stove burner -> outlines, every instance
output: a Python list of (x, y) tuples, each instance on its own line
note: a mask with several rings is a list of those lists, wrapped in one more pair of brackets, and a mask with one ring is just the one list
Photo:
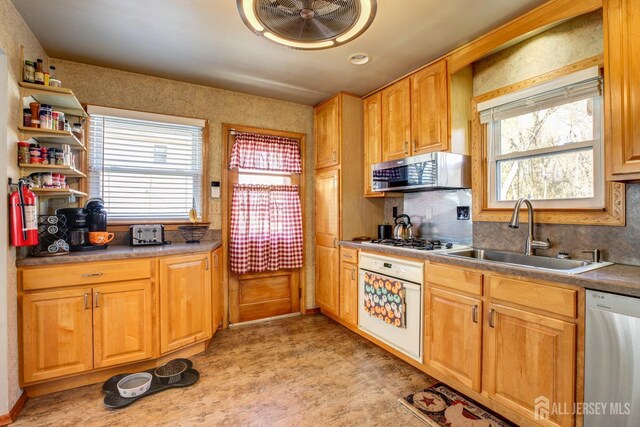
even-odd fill
[(443, 243), (439, 240), (435, 240), (416, 238), (410, 239), (376, 239), (371, 241), (371, 243), (397, 247), (429, 251), (432, 250), (442, 249), (444, 248), (449, 249), (453, 247), (453, 244), (449, 243)]

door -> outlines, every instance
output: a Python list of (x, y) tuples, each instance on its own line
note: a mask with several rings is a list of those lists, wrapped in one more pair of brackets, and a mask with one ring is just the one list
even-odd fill
[(162, 354), (211, 337), (211, 278), (209, 254), (190, 255), (165, 258), (159, 260), (160, 285), (160, 350)]
[[(576, 326), (571, 323), (542, 315), (496, 304), (490, 304), (485, 329), (485, 347), (483, 388), (491, 399), (530, 419), (535, 420), (535, 408), (541, 402), (566, 408), (571, 408), (574, 401), (576, 344)], [(549, 420), (536, 420), (543, 426), (573, 426), (573, 417), (570, 410), (567, 414), (559, 414), (549, 411)]]
[(230, 292), (231, 311), (230, 315), (232, 323), (243, 322), (298, 312), (299, 308), (300, 295), (297, 270), (283, 269), (275, 271), (268, 271), (256, 273), (250, 273), (239, 275), (237, 279), (237, 284)]
[[(605, 99), (605, 116), (607, 133), (605, 131), (607, 156), (610, 163), (610, 170), (614, 180), (640, 178), (640, 88), (637, 83), (640, 78), (640, 9), (636, 0), (608, 0), (604, 2), (605, 23), (605, 68), (606, 72)], [(624, 178), (629, 174), (635, 174), (634, 177)]]
[(316, 284), (316, 302), (322, 309), (335, 315), (339, 315), (339, 251), (337, 243), (340, 237), (339, 225), (340, 207), (340, 196), (339, 187), (340, 171), (335, 169), (317, 172), (315, 176), (315, 211), (316, 267), (315, 274)]
[(482, 299), (471, 297), (427, 286), (426, 290), (425, 321), (425, 363), (435, 370), (479, 392), (481, 387), (482, 325), (480, 319), (482, 311)]
[(442, 60), (430, 66), (411, 76), (411, 116), (412, 155), (417, 155), (435, 151), (446, 151), (449, 147), (449, 122), (448, 118), (449, 114), (448, 101), (449, 96), (448, 81), (447, 60)]
[(377, 192), (373, 192), (371, 188), (372, 182), (371, 166), (376, 163), (382, 162), (382, 124), (381, 93), (379, 92), (364, 99), (364, 175), (364, 193), (365, 197), (383, 197), (385, 193)]
[(358, 294), (358, 284), (357, 280), (358, 276), (358, 267), (354, 264), (345, 262), (341, 262), (340, 279), (339, 304), (340, 306), (340, 318), (344, 321), (354, 326), (357, 326)]
[(393, 160), (403, 158), (410, 155), (411, 125), (410, 79), (406, 78), (386, 88), (381, 93), (382, 119), (382, 147), (383, 161)]
[(91, 288), (79, 288), (70, 290), (32, 293), (22, 296), (23, 381), (28, 383), (87, 371), (93, 369), (92, 314)]
[(340, 95), (338, 95), (317, 107), (314, 111), (315, 134), (316, 148), (316, 169), (339, 165), (340, 133), (340, 113), (339, 109)]
[(101, 368), (146, 359), (153, 357), (153, 311), (152, 282), (148, 280), (134, 282), (110, 284), (94, 287), (93, 292), (93, 306), (94, 368)]
[(214, 334), (223, 320), (224, 300), (224, 296), (222, 284), (222, 247), (213, 252), (212, 257), (212, 331)]

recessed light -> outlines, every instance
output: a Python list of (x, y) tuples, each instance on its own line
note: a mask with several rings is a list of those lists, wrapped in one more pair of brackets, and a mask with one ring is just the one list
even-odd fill
[(340, 46), (360, 36), (372, 23), (375, 17), (377, 9), (377, 0), (304, 1), (256, 0), (236, 0), (239, 13), (247, 27), (256, 34), (278, 44), (294, 49), (309, 50), (323, 49)]
[(349, 62), (355, 65), (362, 65), (366, 64), (371, 61), (371, 57), (369, 54), (365, 53), (356, 53), (349, 56), (348, 59)]

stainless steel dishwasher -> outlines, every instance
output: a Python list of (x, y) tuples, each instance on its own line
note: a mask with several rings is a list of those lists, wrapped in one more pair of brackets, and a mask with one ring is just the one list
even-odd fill
[(586, 300), (585, 351), (585, 404), (583, 408), (585, 427), (640, 427), (640, 299), (612, 294), (588, 290)]

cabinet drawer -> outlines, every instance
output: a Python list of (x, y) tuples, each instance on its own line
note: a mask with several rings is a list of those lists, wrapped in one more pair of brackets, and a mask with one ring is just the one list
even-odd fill
[(32, 290), (101, 283), (150, 278), (152, 274), (151, 259), (102, 262), (29, 268), (21, 269), (22, 285), (22, 290)]
[(477, 295), (482, 295), (483, 289), (483, 275), (480, 273), (460, 268), (427, 263), (425, 271), (425, 278), (426, 282)]
[(577, 315), (577, 290), (556, 287), (549, 285), (535, 283), (506, 277), (494, 276), (489, 276), (488, 281), (490, 296), (493, 299), (497, 299), (530, 307), (561, 315), (575, 318)]
[(351, 263), (356, 264), (358, 263), (358, 253), (357, 249), (348, 248), (344, 247), (341, 247), (341, 259), (342, 261)]

